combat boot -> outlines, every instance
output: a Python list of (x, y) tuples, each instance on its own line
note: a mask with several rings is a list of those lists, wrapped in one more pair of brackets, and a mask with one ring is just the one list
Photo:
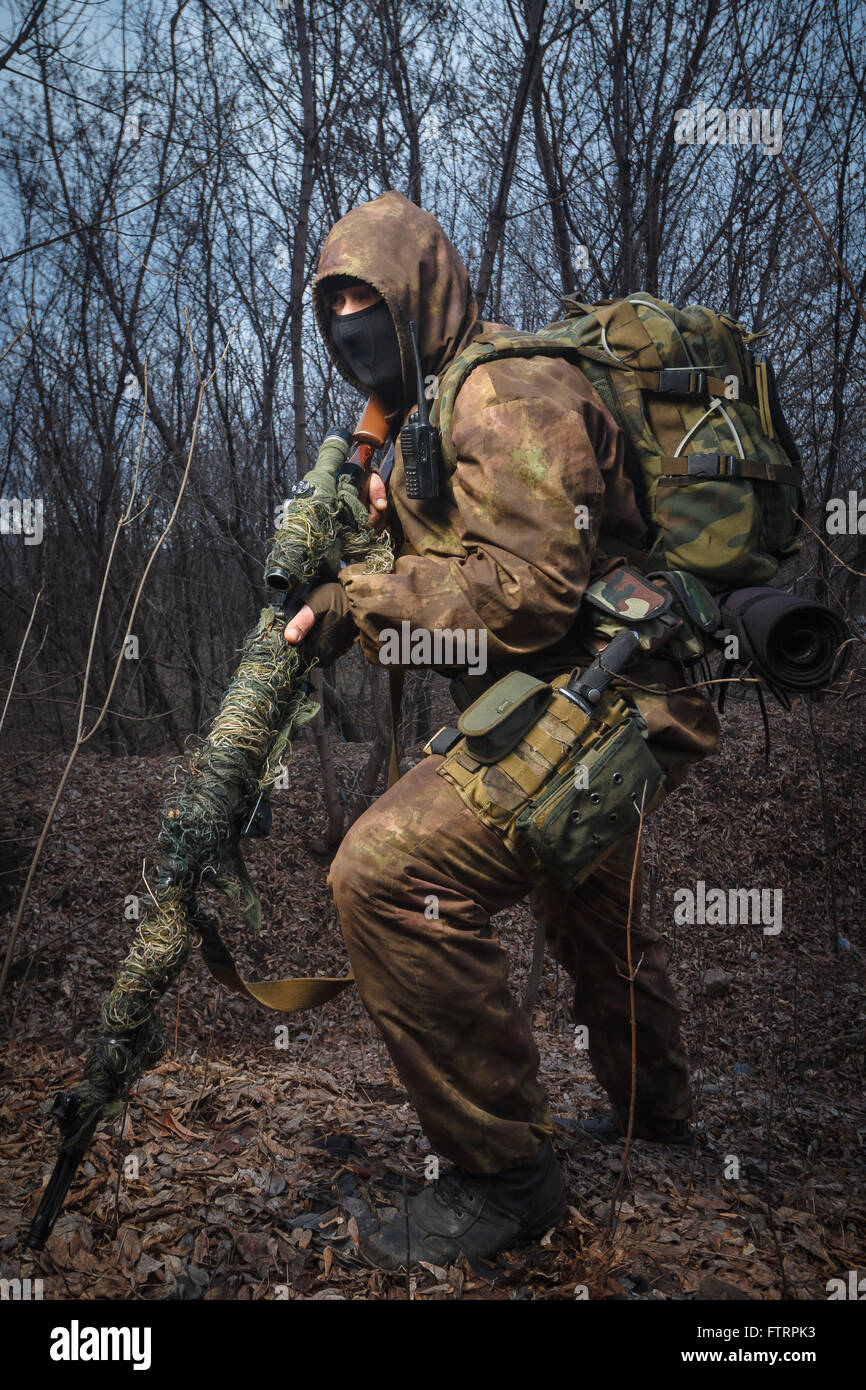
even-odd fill
[(422, 1261), (442, 1266), (462, 1255), (486, 1258), (511, 1247), (539, 1238), (561, 1220), (566, 1210), (566, 1191), (560, 1167), (550, 1144), (545, 1145), (535, 1163), (493, 1174), (474, 1174), (458, 1168), (450, 1170), (409, 1201), (407, 1207), (360, 1241), (360, 1254), (370, 1265), (389, 1270), (407, 1269)]
[[(605, 1143), (617, 1143), (625, 1138), (625, 1132), (611, 1113), (598, 1117), (590, 1117), (583, 1119), (567, 1119), (557, 1117), (556, 1123), (575, 1132), (583, 1132)], [(697, 1139), (687, 1120), (679, 1120), (663, 1130), (658, 1128), (653, 1133), (645, 1133), (636, 1128), (633, 1138), (648, 1142), (687, 1148), (695, 1148)]]

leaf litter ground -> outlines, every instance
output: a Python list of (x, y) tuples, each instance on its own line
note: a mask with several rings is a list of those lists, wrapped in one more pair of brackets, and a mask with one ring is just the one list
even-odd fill
[[(42, 1277), (45, 1298), (178, 1299), (647, 1299), (824, 1299), (828, 1280), (866, 1267), (864, 1048), (866, 937), (863, 732), (855, 710), (836, 700), (815, 708), (834, 820), (830, 845), (840, 949), (834, 954), (827, 858), (812, 744), (804, 709), (770, 712), (773, 746), (768, 770), (754, 706), (733, 702), (725, 716), (722, 749), (648, 822), (646, 911), (668, 940), (693, 1072), (700, 1145), (692, 1154), (639, 1142), (632, 1147), (615, 1221), (610, 1211), (624, 1152), (573, 1130), (574, 1118), (604, 1109), (604, 1097), (575, 1041), (567, 978), (548, 960), (533, 1018), (571, 1202), (566, 1222), (540, 1242), (490, 1261), (421, 1268), (409, 1279), (366, 1269), (354, 1253), (371, 1211), (390, 1209), (423, 1183), (430, 1152), (398, 1077), (353, 991), (317, 1012), (285, 1019), (223, 994), (196, 957), (161, 1012), (174, 1040), (167, 1061), (139, 1082), (123, 1118), (101, 1128), (44, 1255), (22, 1254), (20, 1240), (54, 1160), (56, 1143), (43, 1115), (54, 1091), (77, 1077), (102, 998), (130, 937), (124, 898), (138, 890), (141, 864), (174, 772), (167, 757), (79, 760), (49, 840), (5, 999), (0, 1151), (0, 1277)], [(309, 848), (324, 821), (314, 748), (302, 740), (296, 749), (291, 790), (276, 797), (273, 836), (250, 846), (250, 868), (262, 893), (265, 931), (250, 942), (223, 914), (223, 929), (248, 976), (342, 973), (347, 966), (323, 859)], [(39, 755), (14, 765), (0, 815), (0, 902), (7, 927), (59, 768), (56, 757)], [(687, 926), (674, 923), (674, 891), (702, 879), (708, 886), (783, 889), (783, 929), (775, 938), (754, 927)], [(524, 904), (496, 918), (512, 960), (514, 989), (522, 995), (531, 954), (532, 920)], [(339, 776), (350, 790), (366, 757), (366, 747), (343, 743), (332, 729)], [(723, 972), (721, 995), (707, 994), (709, 970)]]

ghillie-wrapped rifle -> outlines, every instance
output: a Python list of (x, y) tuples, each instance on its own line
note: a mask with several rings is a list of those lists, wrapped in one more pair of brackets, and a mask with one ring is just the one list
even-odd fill
[(241, 657), (204, 744), (189, 757), (184, 784), (165, 799), (156, 849), (158, 878), (131, 948), (102, 1004), (100, 1027), (76, 1086), (56, 1096), (52, 1111), (63, 1136), (60, 1154), (25, 1241), (30, 1248), (42, 1249), (51, 1233), (76, 1170), (102, 1117), (114, 1110), (138, 1076), (158, 1062), (167, 1046), (156, 1017), (156, 1005), (183, 969), (193, 946), (202, 946), (209, 969), (226, 985), (279, 1009), (301, 1008), (333, 996), (348, 980), (279, 981), (246, 986), (212, 925), (199, 914), (194, 895), (202, 884), (213, 884), (239, 905), (243, 922), (257, 932), (262, 921), (259, 899), (245, 866), (240, 846), (241, 836), (268, 833), (268, 796), (295, 732), (318, 713), (306, 678), (317, 660), (284, 639), (285, 626), (315, 584), (336, 575), (341, 562), (364, 562), (368, 572), (389, 572), (395, 559), (388, 538), (376, 536), (359, 496), (359, 483), (386, 436), (387, 425), (379, 402), (372, 396), (354, 433), (335, 428), (326, 436), (313, 469), (296, 485), (266, 563), (265, 579), (283, 594), (281, 603), (264, 607), (255, 627), (245, 637)]

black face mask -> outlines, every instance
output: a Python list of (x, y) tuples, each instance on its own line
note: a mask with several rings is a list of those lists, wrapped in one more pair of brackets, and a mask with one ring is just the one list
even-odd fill
[(398, 341), (393, 319), (385, 301), (380, 299), (373, 304), (353, 313), (342, 315), (330, 313), (330, 326), (334, 344), (349, 368), (366, 388), (388, 395), (399, 394), (402, 386), (402, 368)]

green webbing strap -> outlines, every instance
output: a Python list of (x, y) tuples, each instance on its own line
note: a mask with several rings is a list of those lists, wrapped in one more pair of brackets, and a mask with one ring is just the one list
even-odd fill
[(691, 480), (698, 481), (709, 478), (748, 478), (800, 485), (802, 475), (799, 467), (778, 464), (752, 459), (742, 459), (734, 455), (710, 454), (692, 454), (674, 457), (661, 456), (661, 478), (681, 477), (686, 481)]
[[(692, 395), (711, 396), (727, 399), (728, 382), (697, 367), (688, 369), (667, 369), (668, 381), (673, 381), (674, 373), (678, 375), (676, 386), (665, 387), (662, 383), (662, 371), (637, 369), (632, 368), (626, 363), (619, 364), (611, 362), (611, 367), (629, 371), (633, 379), (640, 389), (650, 390), (662, 396)], [(748, 387), (740, 386), (738, 396), (730, 398), (733, 405), (740, 401), (758, 409), (758, 397)]]
[[(602, 530), (599, 533), (596, 544), (596, 550), (611, 558), (621, 556), (641, 572), (646, 572), (650, 570), (656, 561), (652, 555), (646, 550), (641, 550)], [(603, 579), (607, 571), (597, 577)]]

